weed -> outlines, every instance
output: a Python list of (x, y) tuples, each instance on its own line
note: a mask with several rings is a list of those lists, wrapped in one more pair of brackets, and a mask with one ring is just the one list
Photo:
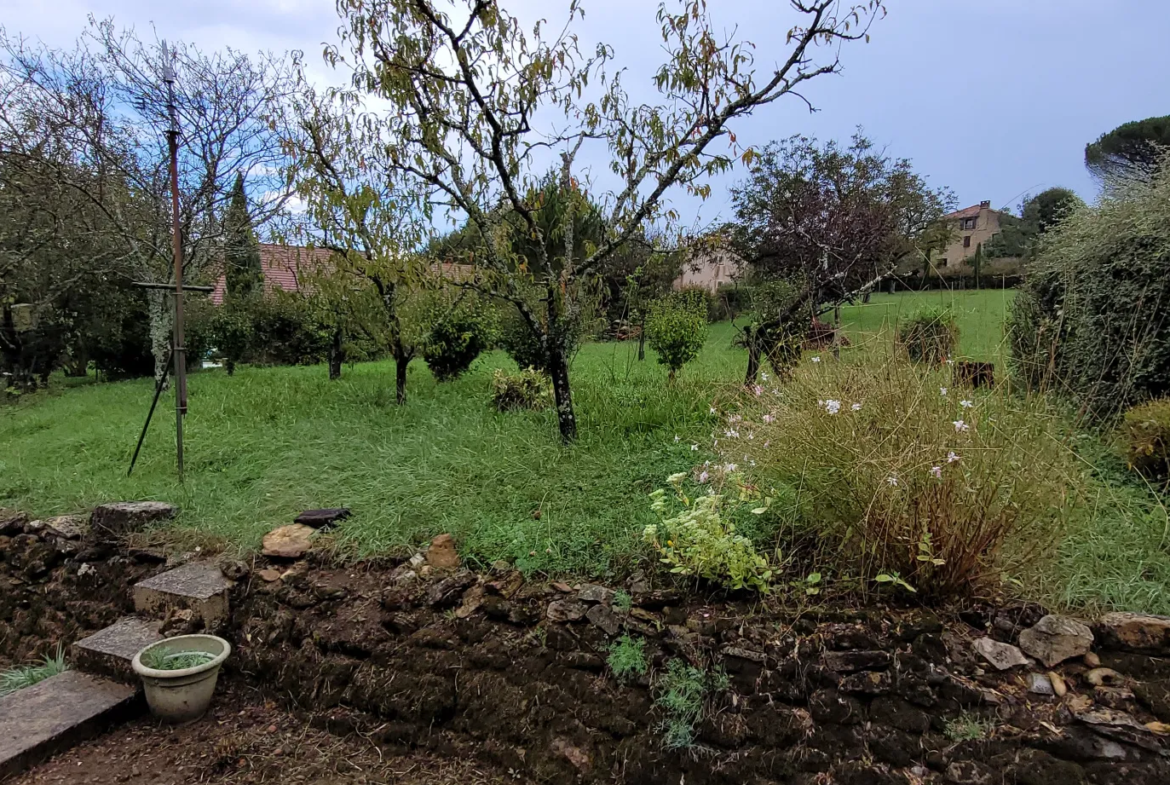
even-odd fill
[(171, 671), (197, 667), (214, 659), (214, 655), (206, 652), (193, 651), (179, 652), (171, 652), (163, 646), (158, 646), (148, 650), (142, 655), (141, 660), (146, 667), (156, 670)]
[(21, 689), (35, 684), (63, 672), (68, 669), (65, 659), (63, 650), (59, 644), (53, 655), (44, 655), (40, 664), (16, 667), (0, 672), (0, 697), (7, 695)]
[(628, 681), (634, 677), (643, 675), (647, 672), (648, 666), (645, 653), (645, 642), (641, 639), (633, 639), (627, 633), (611, 645), (607, 662), (611, 671), (619, 681)]
[(616, 590), (613, 595), (611, 601), (613, 609), (621, 613), (629, 613), (632, 608), (632, 598), (630, 594), (623, 590)]
[(944, 733), (947, 738), (954, 742), (980, 740), (987, 738), (994, 726), (993, 722), (968, 713), (964, 713), (947, 721), (944, 727)]
[(692, 748), (695, 742), (695, 728), (703, 717), (706, 697), (709, 692), (726, 690), (729, 684), (728, 677), (721, 671), (712, 674), (677, 658), (670, 661), (665, 672), (658, 676), (655, 685), (655, 705), (666, 714), (659, 727), (663, 734), (663, 743), (668, 750)]
[[(685, 474), (679, 473), (668, 478), (674, 491), (673, 496), (682, 507), (676, 514), (669, 517), (666, 491), (660, 488), (651, 494), (652, 508), (661, 518), (661, 524), (646, 526), (642, 538), (657, 551), (661, 562), (668, 565), (673, 574), (698, 577), (736, 589), (750, 588), (767, 593), (772, 572), (768, 559), (758, 553), (750, 539), (736, 532), (736, 528), (729, 515), (738, 505), (720, 493), (702, 494), (692, 500), (682, 489)], [(751, 511), (760, 514), (766, 511), (766, 504)]]

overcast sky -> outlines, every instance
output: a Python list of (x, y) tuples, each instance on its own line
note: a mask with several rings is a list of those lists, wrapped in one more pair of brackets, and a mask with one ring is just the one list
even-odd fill
[[(857, 125), (893, 155), (909, 157), (932, 184), (951, 186), (963, 207), (989, 198), (996, 207), (1015, 207), (1024, 193), (1058, 185), (1069, 186), (1091, 201), (1097, 192), (1081, 161), (1085, 143), (1125, 121), (1170, 113), (1170, 45), (1170, 0), (886, 0), (889, 14), (873, 26), (871, 44), (851, 44), (842, 49), (843, 74), (817, 80), (806, 93), (819, 111), (813, 115), (796, 99), (767, 107), (737, 129), (740, 141), (756, 144), (798, 133), (845, 140)], [(246, 51), (299, 49), (317, 66), (323, 42), (334, 39), (337, 21), (332, 0), (170, 0), (0, 0), (0, 23), (8, 30), (58, 46), (68, 45), (85, 26), (87, 15), (110, 16), (147, 36), (152, 23), (163, 38), (188, 40), (206, 48), (229, 45)], [(587, 17), (579, 31), (584, 45), (601, 39), (615, 46), (617, 62), (631, 69), (626, 81), (647, 80), (662, 55), (654, 16), (657, 0), (584, 0)], [(784, 56), (784, 36), (793, 18), (780, 0), (709, 0), (717, 20), (755, 43), (761, 69)], [(504, 6), (533, 21), (537, 10), (551, 22), (563, 19), (564, 0), (501, 0)], [(727, 217), (726, 180), (700, 212), (704, 221)], [(692, 214), (698, 206), (679, 199), (678, 205)]]

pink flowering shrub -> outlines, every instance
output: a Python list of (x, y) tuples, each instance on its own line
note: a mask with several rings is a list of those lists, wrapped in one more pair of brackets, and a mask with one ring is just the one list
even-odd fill
[(859, 580), (864, 587), (888, 582), (936, 597), (993, 592), (1000, 582), (1051, 549), (1071, 509), (1070, 488), (1080, 487), (1084, 471), (1070, 448), (1072, 431), (1043, 397), (1016, 394), (1006, 389), (979, 392), (954, 387), (947, 395), (948, 369), (914, 363), (905, 358), (868, 357), (800, 364), (784, 387), (760, 396), (746, 395), (744, 417), (753, 421), (754, 439), (719, 437), (718, 449), (725, 461), (737, 461), (747, 481), (761, 488), (797, 488), (800, 493), (788, 510), (777, 510), (806, 542), (810, 538), (836, 575)]

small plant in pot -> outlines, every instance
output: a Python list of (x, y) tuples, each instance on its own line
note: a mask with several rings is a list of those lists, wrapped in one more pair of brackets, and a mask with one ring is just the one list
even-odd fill
[(133, 669), (143, 680), (148, 705), (155, 716), (166, 721), (178, 723), (197, 719), (205, 713), (211, 701), (221, 666), (232, 650), (228, 642), (216, 636), (197, 634), (174, 637), (151, 644), (137, 653), (132, 664)]

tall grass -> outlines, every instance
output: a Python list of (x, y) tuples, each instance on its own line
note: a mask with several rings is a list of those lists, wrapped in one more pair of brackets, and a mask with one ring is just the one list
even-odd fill
[(7, 695), (35, 684), (63, 672), (68, 669), (62, 649), (59, 645), (53, 655), (45, 655), (39, 664), (34, 665), (18, 666), (0, 672), (0, 697)]
[(642, 528), (656, 520), (644, 501), (647, 493), (694, 457), (689, 447), (711, 428), (709, 409), (715, 391), (742, 374), (744, 352), (731, 348), (731, 327), (716, 324), (698, 360), (672, 386), (652, 355), (638, 363), (634, 343), (588, 344), (575, 357), (572, 373), (581, 440), (569, 449), (559, 443), (554, 411), (497, 413), (490, 403), (492, 370), (516, 368), (502, 352), (485, 355), (461, 379), (439, 385), (419, 361), (410, 365), (408, 404), (395, 405), (393, 362), (376, 362), (346, 368), (342, 380), (329, 382), (325, 367), (240, 368), (231, 379), (219, 370), (192, 375), (186, 432), (187, 482), (180, 486), (175, 479), (172, 403), (164, 397), (132, 478), (125, 473), (152, 391), (148, 380), (95, 385), (0, 408), (0, 506), (19, 507), (41, 516), (80, 510), (102, 502), (121, 499), (163, 499), (182, 508), (174, 525), (251, 549), (271, 527), (290, 522), (300, 509), (346, 505), (355, 513), (336, 534), (341, 546), (354, 554), (402, 553), (445, 531), (456, 535), (462, 554), (485, 563), (508, 557), (527, 570), (600, 575), (647, 556), (639, 540)]
[(757, 485), (800, 489), (788, 518), (819, 546), (820, 555), (840, 573), (863, 581), (899, 581), (925, 594), (947, 597), (997, 591), (1004, 575), (1013, 575), (1050, 552), (1067, 526), (1076, 499), (1085, 484), (1085, 472), (1073, 449), (1074, 432), (1065, 417), (1044, 397), (1013, 394), (1002, 386), (993, 392), (954, 388), (949, 367), (915, 365), (889, 350), (840, 363), (827, 356), (803, 362), (784, 387), (753, 398), (742, 422), (726, 428), (718, 445), (726, 462), (737, 463)]

